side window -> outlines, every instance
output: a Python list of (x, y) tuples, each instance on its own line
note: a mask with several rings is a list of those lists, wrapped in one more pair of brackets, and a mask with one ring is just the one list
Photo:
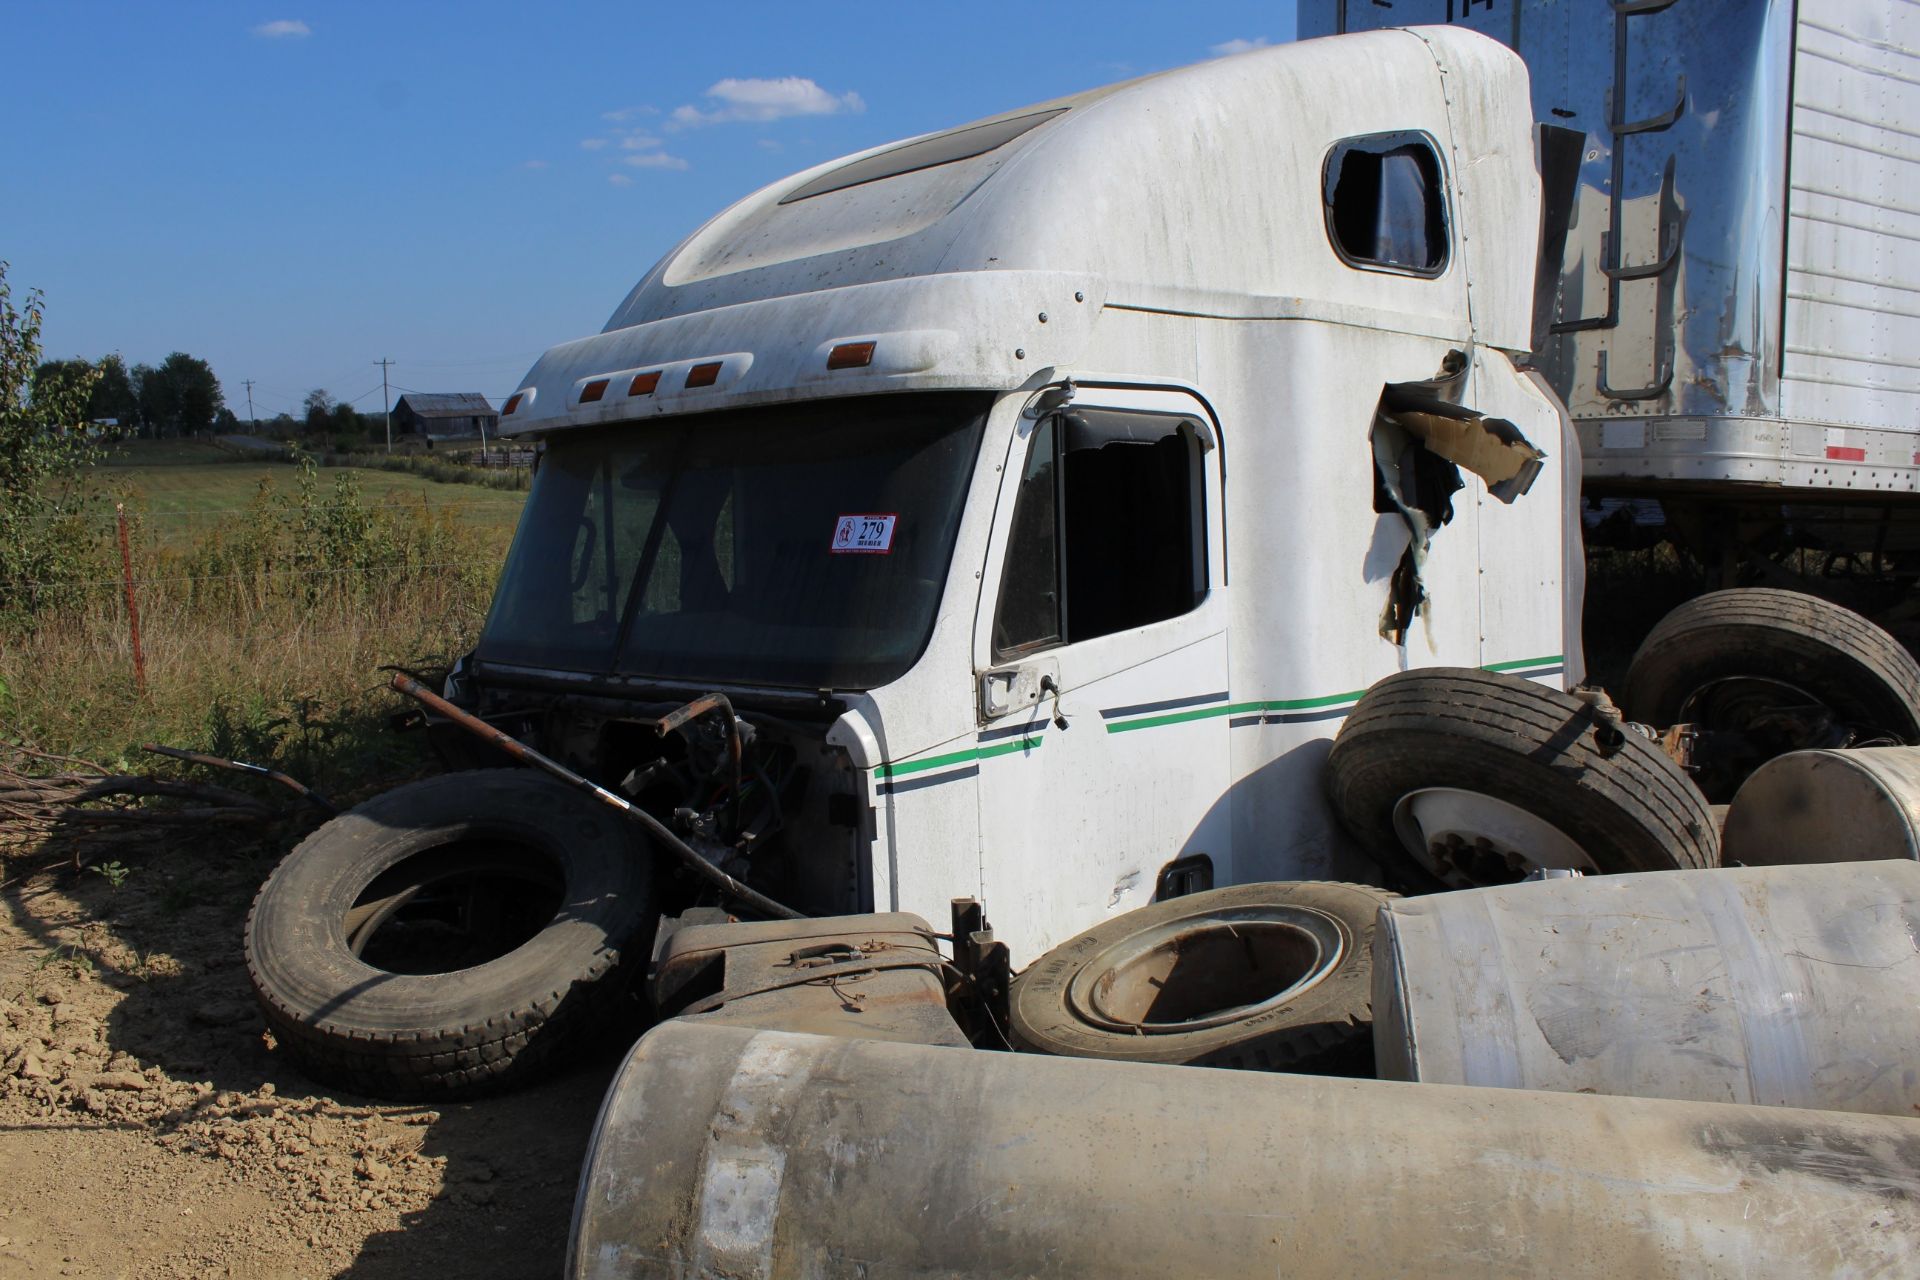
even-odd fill
[(995, 660), (1089, 639), (1178, 616), (1196, 607), (1206, 594), (1205, 516), (1198, 434), (1190, 423), (1175, 417), (1101, 410), (1078, 410), (1048, 418), (1033, 433), (1014, 509), (994, 627)]
[(1350, 266), (1436, 276), (1446, 267), (1449, 233), (1439, 159), (1430, 140), (1418, 133), (1402, 132), (1350, 139), (1334, 146), (1327, 159), (1323, 190), (1329, 235), (1338, 253)]

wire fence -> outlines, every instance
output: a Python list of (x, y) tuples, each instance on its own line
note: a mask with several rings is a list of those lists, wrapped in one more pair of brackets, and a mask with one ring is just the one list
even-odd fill
[[(135, 576), (130, 579), (134, 587), (174, 584), (248, 580), (291, 577), (297, 578), (348, 575), (375, 576), (469, 569), (475, 564), (475, 560), (429, 563), (414, 563), (399, 558), (387, 564), (300, 569), (251, 569), (228, 573), (149, 576)], [(17, 585), (24, 588), (53, 591), (95, 587), (121, 588), (127, 580), (120, 577), (41, 581), (23, 581)]]

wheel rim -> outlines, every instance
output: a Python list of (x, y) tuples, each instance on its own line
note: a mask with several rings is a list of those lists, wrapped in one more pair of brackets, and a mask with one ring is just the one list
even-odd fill
[(526, 944), (552, 921), (564, 897), (564, 875), (556, 861), (528, 846), (470, 841), (441, 846), (411, 856), (376, 877), (358, 896), (340, 922), (349, 951), (368, 966), (392, 973), (414, 975), (449, 973), (472, 968), (508, 954)]
[(1840, 728), (1841, 718), (1826, 700), (1794, 684), (1761, 676), (1739, 675), (1707, 682), (1691, 690), (1681, 702), (1676, 723), (1692, 723), (1703, 728), (1763, 735), (1783, 749), (1839, 745), (1831, 739)]
[(1347, 949), (1345, 933), (1335, 918), (1311, 908), (1272, 904), (1216, 910), (1177, 919), (1132, 935), (1099, 953), (1083, 966), (1068, 987), (1068, 1000), (1079, 1015), (1093, 1026), (1134, 1034), (1164, 1034), (1200, 1030), (1240, 1020), (1298, 997), (1332, 972)]
[(1505, 801), (1476, 792), (1450, 788), (1427, 788), (1408, 793), (1395, 806), (1392, 823), (1402, 844), (1425, 869), (1453, 889), (1516, 882), (1533, 870), (1564, 869), (1598, 873), (1599, 867), (1579, 844), (1547, 820)]

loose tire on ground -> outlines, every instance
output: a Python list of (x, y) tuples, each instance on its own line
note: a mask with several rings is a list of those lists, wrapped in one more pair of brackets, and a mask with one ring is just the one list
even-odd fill
[(1493, 810), (1520, 811), (1541, 835), (1577, 849), (1588, 872), (1608, 873), (1716, 866), (1719, 859), (1718, 832), (1704, 796), (1654, 742), (1604, 721), (1591, 705), (1573, 696), (1518, 677), (1464, 668), (1429, 668), (1396, 673), (1371, 687), (1340, 729), (1328, 758), (1328, 792), (1336, 812), (1360, 845), (1412, 892), (1516, 881), (1532, 868), (1569, 864), (1521, 841), (1480, 851), (1471, 840), (1437, 854), (1421, 840), (1430, 833), (1408, 824), (1409, 806), (1428, 796), (1487, 797)]
[(303, 1071), (324, 1082), (387, 1098), (451, 1097), (486, 1092), (526, 1080), (604, 1027), (632, 1021), (627, 991), (636, 966), (620, 964), (629, 953), (643, 954), (653, 926), (651, 856), (636, 832), (617, 815), (553, 780), (523, 769), (456, 772), (394, 789), (327, 823), (287, 855), (264, 883), (246, 920), (245, 951), (250, 978), (278, 1045)]
[[(1858, 745), (1877, 740), (1888, 745), (1920, 743), (1920, 666), (1899, 642), (1869, 620), (1839, 605), (1799, 592), (1770, 589), (1737, 589), (1710, 593), (1678, 606), (1653, 629), (1635, 652), (1626, 680), (1622, 709), (1634, 719), (1663, 728), (1687, 721), (1709, 728), (1746, 730), (1770, 710), (1769, 704), (1790, 705), (1798, 699), (1823, 705)], [(1772, 742), (1781, 750), (1840, 745), (1834, 742)]]
[(1371, 1074), (1371, 941), (1379, 906), (1396, 895), (1370, 887), (1326, 882), (1244, 884), (1158, 902), (1114, 918), (1051, 950), (1014, 980), (1010, 998), (1011, 1038), (1019, 1049), (1062, 1056), (1253, 1069)]

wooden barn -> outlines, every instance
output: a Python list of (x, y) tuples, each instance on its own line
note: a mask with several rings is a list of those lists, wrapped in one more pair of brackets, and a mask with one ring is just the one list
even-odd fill
[(477, 393), (408, 393), (401, 396), (391, 412), (395, 436), (415, 436), (433, 440), (490, 437), (497, 433), (499, 415), (484, 395)]

